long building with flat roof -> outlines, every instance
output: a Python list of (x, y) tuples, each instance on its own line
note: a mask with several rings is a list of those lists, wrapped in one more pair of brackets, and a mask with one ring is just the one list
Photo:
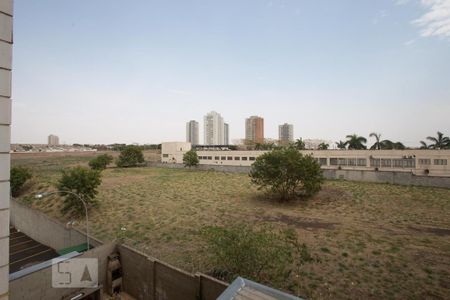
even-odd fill
[[(428, 150), (412, 149), (410, 150), (301, 150), (300, 152), (306, 155), (312, 155), (320, 164), (323, 169), (387, 171), (400, 172), (408, 172), (416, 175), (439, 176), (450, 177), (450, 150)], [(206, 148), (196, 151), (201, 165), (251, 166), (257, 157), (268, 151), (246, 150), (231, 150), (228, 148), (218, 148)], [(173, 142), (171, 143), (162, 143), (162, 148), (161, 161), (164, 163), (183, 163), (183, 154), (191, 149), (190, 143)]]

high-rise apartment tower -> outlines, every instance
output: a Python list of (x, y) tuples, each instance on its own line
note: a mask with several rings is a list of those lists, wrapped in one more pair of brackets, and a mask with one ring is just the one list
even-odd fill
[(193, 145), (199, 145), (199, 124), (197, 121), (193, 120), (192, 120), (186, 123), (186, 142), (190, 142)]
[[(211, 111), (204, 116), (204, 145), (221, 145), (228, 144), (228, 141), (225, 140), (225, 126), (224, 121), (221, 115), (215, 111)], [(227, 132), (228, 133), (228, 128)]]
[(48, 145), (51, 146), (55, 146), (59, 145), (59, 137), (55, 135), (52, 135), (52, 134), (48, 136)]
[(257, 143), (262, 143), (264, 140), (264, 120), (262, 117), (256, 116), (252, 116), (246, 119), (245, 128), (245, 137), (246, 141)]
[(279, 125), (279, 139), (280, 143), (284, 144), (292, 142), (294, 139), (293, 125), (291, 124), (283, 123), (285, 124)]

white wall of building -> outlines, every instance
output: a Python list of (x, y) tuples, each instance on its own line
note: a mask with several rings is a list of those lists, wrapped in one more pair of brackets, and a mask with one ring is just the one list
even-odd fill
[(12, 52), (13, 0), (0, 0), (0, 300), (8, 299), (9, 273), (9, 210), (10, 188), (9, 180), (10, 172), (10, 135), (11, 113), (11, 80), (12, 58)]

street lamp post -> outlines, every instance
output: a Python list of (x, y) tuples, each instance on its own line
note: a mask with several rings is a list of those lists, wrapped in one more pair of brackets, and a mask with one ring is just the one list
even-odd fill
[(89, 236), (88, 214), (88, 210), (86, 202), (83, 200), (81, 196), (73, 192), (69, 191), (56, 191), (52, 192), (47, 192), (36, 194), (35, 198), (40, 199), (47, 196), (54, 194), (70, 194), (75, 196), (81, 201), (83, 205), (85, 210), (86, 226), (86, 234), (87, 246), (87, 250), (89, 250), (90, 249)]

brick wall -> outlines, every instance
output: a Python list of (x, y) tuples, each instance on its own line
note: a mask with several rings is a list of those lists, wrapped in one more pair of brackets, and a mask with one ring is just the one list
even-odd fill
[(0, 300), (8, 299), (9, 247), (9, 192), (10, 148), (11, 101), (11, 80), (12, 58), (12, 52), (13, 0), (0, 0)]

